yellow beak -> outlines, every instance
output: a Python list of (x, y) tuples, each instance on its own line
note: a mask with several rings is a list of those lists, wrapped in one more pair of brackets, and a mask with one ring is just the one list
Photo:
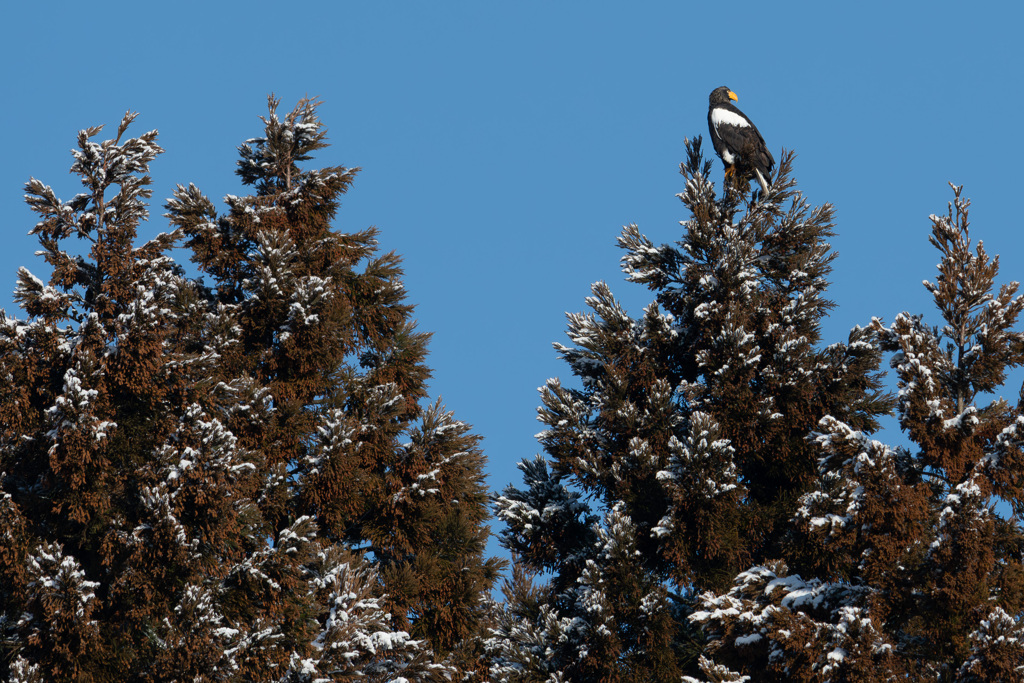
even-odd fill
[(729, 90), (728, 95), (728, 96), (730, 100), (738, 101), (738, 97), (734, 92), (730, 91)]

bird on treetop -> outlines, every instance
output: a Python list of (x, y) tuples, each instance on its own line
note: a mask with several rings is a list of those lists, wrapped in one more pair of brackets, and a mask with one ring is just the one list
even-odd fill
[(731, 102), (739, 99), (737, 95), (727, 87), (723, 86), (712, 91), (709, 98), (708, 125), (714, 148), (726, 167), (725, 175), (727, 179), (734, 174), (739, 178), (744, 179), (756, 178), (765, 194), (768, 190), (768, 178), (774, 166), (775, 162), (758, 129), (746, 115)]

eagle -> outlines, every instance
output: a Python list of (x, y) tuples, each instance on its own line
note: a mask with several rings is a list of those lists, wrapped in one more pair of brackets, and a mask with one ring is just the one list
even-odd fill
[(747, 179), (756, 177), (764, 192), (768, 191), (767, 179), (774, 166), (775, 162), (758, 129), (745, 114), (731, 103), (739, 97), (727, 87), (723, 86), (711, 91), (709, 98), (708, 122), (710, 134), (714, 148), (726, 167), (725, 175), (728, 178), (735, 173), (738, 177)]

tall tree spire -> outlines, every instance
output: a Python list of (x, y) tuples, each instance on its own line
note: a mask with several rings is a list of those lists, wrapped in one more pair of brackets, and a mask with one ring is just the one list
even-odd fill
[(342, 233), (331, 228), (335, 214), (358, 169), (335, 167), (308, 169), (302, 163), (328, 144), (317, 100), (303, 99), (283, 118), (277, 114), (278, 101), (271, 96), (262, 135), (241, 145), (238, 175), (257, 191), (252, 196), (227, 198), (229, 213), (219, 217), (197, 189), (180, 187), (169, 207), (171, 220), (181, 228), (201, 270), (212, 277), (209, 294), (237, 322), (241, 342), (225, 367), (265, 383), (275, 409), (275, 419), (249, 434), (251, 446), (267, 454), (271, 476), (258, 500), (277, 531), (299, 516), (313, 516), (328, 539), (372, 555), (396, 624), (444, 654), (454, 651), (483, 625), (487, 593), (502, 563), (484, 557), (487, 510), (479, 439), (438, 402), (424, 408), (430, 371), (425, 364), (428, 335), (418, 331), (404, 289), (400, 259), (395, 253), (379, 253), (376, 229)]
[(813, 482), (818, 451), (805, 439), (824, 415), (839, 415), (866, 430), (889, 405), (875, 378), (880, 352), (855, 333), (847, 343), (820, 348), (820, 322), (832, 305), (824, 296), (833, 256), (826, 240), (832, 233), (832, 207), (811, 208), (794, 187), (791, 154), (783, 154), (777, 179), (766, 195), (751, 199), (747, 189), (731, 184), (717, 197), (697, 140), (687, 143), (687, 160), (680, 166), (686, 187), (679, 196), (691, 215), (677, 244), (656, 246), (633, 225), (625, 227), (619, 241), (626, 278), (654, 290), (657, 299), (635, 319), (622, 308), (606, 283), (594, 284), (588, 313), (569, 315), (570, 345), (556, 345), (577, 379), (571, 384), (551, 379), (543, 389), (539, 417), (547, 428), (538, 436), (548, 458), (523, 464), (526, 488), (509, 487), (497, 500), (498, 513), (508, 526), (502, 539), (529, 572), (552, 572), (549, 583), (534, 593), (513, 582), (499, 635), (491, 644), (497, 655), (496, 673), (512, 681), (533, 665), (513, 653), (557, 652), (540, 667), (545, 675), (590, 676), (605, 680), (678, 680), (683, 671), (695, 671), (701, 638), (687, 619), (698, 591), (727, 586), (741, 569), (784, 551), (788, 518)]

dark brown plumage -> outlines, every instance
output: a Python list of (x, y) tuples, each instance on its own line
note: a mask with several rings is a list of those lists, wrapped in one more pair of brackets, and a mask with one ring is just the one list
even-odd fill
[(738, 177), (746, 179), (756, 178), (764, 191), (768, 190), (768, 179), (774, 167), (775, 161), (758, 129), (749, 118), (731, 102), (739, 98), (728, 87), (722, 86), (712, 91), (709, 97), (708, 125), (713, 145), (716, 152), (725, 164), (727, 178), (735, 173)]

